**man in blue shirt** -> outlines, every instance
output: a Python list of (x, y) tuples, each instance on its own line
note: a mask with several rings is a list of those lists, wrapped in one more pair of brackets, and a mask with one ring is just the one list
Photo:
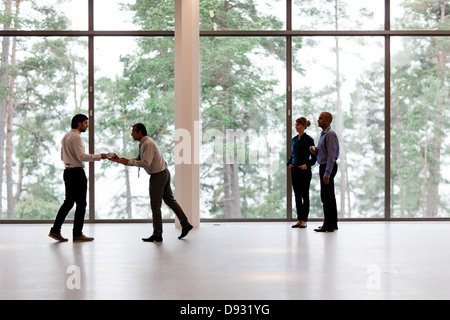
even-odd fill
[(337, 224), (337, 209), (334, 182), (334, 178), (338, 169), (337, 162), (336, 162), (339, 156), (339, 142), (336, 134), (331, 127), (331, 123), (333, 118), (331, 114), (327, 112), (322, 112), (318, 119), (318, 126), (322, 128), (322, 132), (318, 144), (316, 148), (312, 147), (311, 152), (317, 154), (317, 161), (319, 164), (319, 170), (321, 190), (321, 200), (323, 204), (324, 216), (324, 221), (323, 226), (313, 230), (319, 232), (334, 232), (335, 229), (338, 229)]

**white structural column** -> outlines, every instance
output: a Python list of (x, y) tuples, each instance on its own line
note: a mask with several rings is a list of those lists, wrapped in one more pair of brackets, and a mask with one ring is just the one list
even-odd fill
[(175, 192), (176, 198), (194, 227), (199, 227), (200, 218), (199, 205), (200, 201), (199, 168), (199, 118), (199, 29), (199, 0), (175, 0), (175, 7)]

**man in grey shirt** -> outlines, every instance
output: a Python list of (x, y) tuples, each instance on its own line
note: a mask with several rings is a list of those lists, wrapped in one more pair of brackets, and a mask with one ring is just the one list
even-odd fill
[(107, 154), (102, 153), (97, 155), (85, 153), (85, 149), (81, 137), (81, 133), (86, 131), (88, 127), (88, 116), (81, 114), (77, 114), (72, 119), (71, 126), (72, 130), (63, 137), (61, 144), (61, 160), (64, 162), (65, 168), (63, 177), (65, 185), (65, 200), (58, 212), (53, 226), (50, 231), (49, 236), (57, 241), (64, 242), (69, 240), (61, 236), (61, 227), (72, 207), (76, 204), (75, 217), (74, 215), (73, 242), (86, 241), (91, 241), (95, 238), (85, 236), (82, 232), (86, 209), (87, 179), (85, 174), (83, 162), (89, 162), (96, 161), (107, 158)]
[(172, 191), (170, 184), (170, 173), (167, 168), (167, 164), (160, 150), (154, 141), (148, 137), (145, 125), (141, 123), (137, 123), (132, 126), (132, 136), (135, 141), (139, 141), (139, 154), (137, 158), (133, 159), (121, 158), (117, 156), (108, 159), (122, 164), (142, 168), (150, 175), (149, 188), (149, 193), (153, 218), (153, 234), (148, 238), (143, 238), (142, 241), (153, 242), (163, 242), (162, 236), (163, 230), (162, 225), (161, 206), (163, 200), (172, 209), (179, 220), (182, 228), (181, 234), (178, 238), (183, 239), (193, 227), (188, 221), (188, 219), (180, 206), (174, 197)]

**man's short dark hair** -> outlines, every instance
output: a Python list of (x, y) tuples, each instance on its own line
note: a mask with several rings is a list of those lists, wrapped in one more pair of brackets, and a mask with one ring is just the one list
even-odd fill
[(137, 132), (142, 132), (140, 133), (144, 136), (147, 136), (147, 130), (144, 124), (140, 123), (137, 123), (132, 126), (135, 130)]
[(82, 114), (77, 114), (72, 118), (71, 127), (73, 129), (77, 129), (78, 127), (78, 123), (82, 123), (89, 118), (86, 115)]

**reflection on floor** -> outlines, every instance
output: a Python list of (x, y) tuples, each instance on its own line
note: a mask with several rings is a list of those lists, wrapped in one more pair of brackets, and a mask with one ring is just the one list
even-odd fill
[[(164, 241), (160, 243), (144, 243), (141, 238), (150, 236), (151, 224), (85, 224), (85, 234), (96, 237), (92, 243), (57, 243), (47, 236), (50, 225), (0, 224), (0, 299), (187, 299), (200, 300), (219, 299), (223, 300), (272, 299), (286, 300), (305, 299), (450, 299), (450, 279), (447, 275), (450, 264), (448, 245), (450, 236), (450, 222), (340, 222), (339, 230), (333, 233), (317, 233), (312, 230), (320, 224), (312, 221), (306, 229), (292, 229), (290, 222), (262, 222), (258, 223), (203, 223), (183, 240), (176, 239), (181, 231), (172, 224), (164, 224)], [(72, 224), (64, 224), (63, 235), (70, 238)]]

